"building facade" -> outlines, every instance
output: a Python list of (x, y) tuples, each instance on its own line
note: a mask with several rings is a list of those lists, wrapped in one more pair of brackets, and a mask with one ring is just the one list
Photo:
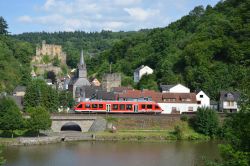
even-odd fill
[(221, 92), (220, 93), (220, 99), (219, 110), (222, 112), (228, 112), (232, 113), (237, 112), (239, 111), (239, 107), (238, 104), (240, 97), (240, 93), (236, 92), (229, 92), (223, 91)]
[(119, 73), (113, 73), (109, 74), (104, 74), (102, 78), (102, 89), (108, 91), (106, 92), (110, 92), (112, 89), (112, 88), (116, 87), (120, 87), (121, 85), (121, 74)]
[(134, 71), (134, 82), (137, 83), (139, 82), (142, 77), (142, 76), (152, 74), (153, 73), (153, 69), (150, 68), (150, 67), (142, 65), (143, 66), (141, 66)]

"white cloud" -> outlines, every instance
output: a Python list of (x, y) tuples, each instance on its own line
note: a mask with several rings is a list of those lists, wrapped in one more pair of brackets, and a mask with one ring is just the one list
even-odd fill
[(143, 0), (114, 0), (114, 4), (121, 6), (125, 6), (134, 5), (139, 3)]
[[(34, 12), (35, 12), (34, 16), (28, 15), (19, 16), (18, 21), (22, 23), (28, 23), (37, 25), (36, 27), (46, 28), (44, 30), (56, 31), (61, 30), (71, 31), (75, 30), (96, 31), (101, 31), (102, 29), (106, 29), (115, 31), (124, 30), (136, 30), (143, 28), (162, 27), (188, 13), (189, 9), (184, 15), (181, 10), (184, 5), (186, 9), (192, 3), (187, 0), (139, 0), (47, 0), (40, 6), (35, 5)], [(202, 0), (197, 0), (199, 4)]]
[(155, 16), (155, 15), (159, 14), (159, 11), (158, 10), (154, 10), (150, 9), (145, 10), (141, 8), (126, 8), (124, 9), (131, 17), (140, 21), (145, 21), (151, 17)]
[(24, 23), (31, 23), (32, 22), (32, 18), (29, 16), (25, 16), (27, 15), (23, 16), (22, 16), (18, 18), (18, 21)]

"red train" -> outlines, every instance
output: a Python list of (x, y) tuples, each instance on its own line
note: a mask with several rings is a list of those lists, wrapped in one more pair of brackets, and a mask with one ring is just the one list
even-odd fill
[(150, 101), (141, 101), (143, 102), (135, 101), (83, 101), (85, 102), (80, 102), (74, 109), (75, 112), (79, 113), (90, 112), (90, 113), (94, 112), (105, 113), (160, 113), (163, 111), (162, 110), (158, 104), (154, 102)]

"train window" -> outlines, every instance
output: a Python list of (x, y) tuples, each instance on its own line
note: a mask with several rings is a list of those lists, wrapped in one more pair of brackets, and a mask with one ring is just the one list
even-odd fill
[(159, 109), (159, 106), (157, 105), (155, 105), (155, 109)]
[(85, 108), (90, 108), (90, 104), (85, 104)]
[(120, 104), (120, 110), (125, 110), (125, 104)]
[(99, 104), (99, 108), (103, 108), (103, 104)]
[(126, 106), (126, 110), (132, 110), (132, 104), (127, 104)]
[(142, 107), (142, 109), (145, 109), (146, 107), (147, 106), (143, 104)]
[(118, 110), (118, 104), (113, 104), (112, 109), (114, 110)]
[(152, 109), (152, 105), (147, 105), (147, 109)]
[(82, 108), (82, 104), (81, 104), (76, 108)]
[(97, 108), (99, 106), (96, 104), (92, 104), (92, 108)]

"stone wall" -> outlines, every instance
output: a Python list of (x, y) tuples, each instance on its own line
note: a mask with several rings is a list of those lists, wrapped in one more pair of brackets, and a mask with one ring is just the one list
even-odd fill
[(121, 85), (121, 74), (119, 73), (113, 73), (111, 74), (104, 74), (102, 78), (102, 88), (108, 91), (109, 92), (110, 92), (112, 88), (116, 87), (120, 87)]

